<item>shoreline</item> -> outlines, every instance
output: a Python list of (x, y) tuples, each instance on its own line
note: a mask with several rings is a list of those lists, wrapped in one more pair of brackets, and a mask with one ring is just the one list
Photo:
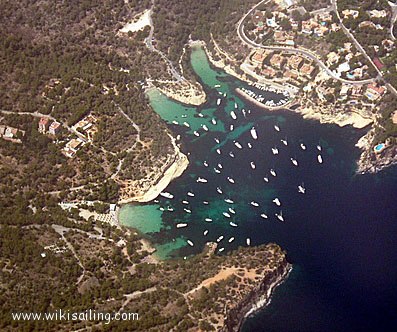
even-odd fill
[(287, 109), (290, 110), (287, 107), (294, 102), (294, 98), (288, 101), (286, 104), (278, 106), (267, 106), (264, 104), (258, 101), (254, 98), (250, 96), (244, 92), (239, 88), (236, 88), (235, 90), (239, 95), (248, 100), (248, 101), (253, 103), (257, 106), (265, 109), (271, 111), (283, 110)]
[[(174, 149), (174, 159), (172, 163), (167, 166), (165, 170), (159, 170), (160, 172), (153, 178), (156, 178), (155, 182), (149, 185), (139, 194), (131, 197), (123, 198), (118, 201), (118, 204), (121, 205), (127, 204), (133, 202), (138, 202), (143, 203), (148, 202), (156, 198), (169, 184), (173, 179), (180, 177), (189, 165), (189, 161), (186, 155), (182, 153), (178, 147), (175, 142), (175, 138), (170, 135)], [(129, 187), (127, 184), (127, 188)]]

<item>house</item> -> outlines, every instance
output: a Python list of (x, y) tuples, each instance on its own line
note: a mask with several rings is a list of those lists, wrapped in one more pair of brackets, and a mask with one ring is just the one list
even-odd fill
[(266, 57), (264, 50), (258, 50), (257, 52), (256, 50), (251, 59), (254, 64), (261, 66)]
[(49, 127), (49, 119), (44, 117), (40, 118), (38, 127), (38, 131), (43, 134), (45, 134), (47, 131)]
[(301, 32), (305, 34), (310, 34), (308, 35), (312, 34), (312, 22), (310, 21), (303, 21), (302, 24), (302, 28)]
[(376, 30), (376, 26), (374, 22), (370, 21), (365, 21), (361, 22), (358, 26), (360, 29), (365, 28), (375, 28)]
[(362, 96), (362, 86), (360, 85), (355, 85), (352, 87), (352, 91), (351, 95), (352, 97), (356, 97), (357, 98)]
[(314, 28), (314, 34), (319, 37), (321, 37), (325, 35), (328, 31), (329, 29), (326, 27), (321, 25), (319, 26)]
[(276, 31), (274, 34), (274, 38), (275, 42), (282, 44), (292, 45), (293, 46), (294, 44), (293, 35), (287, 32), (283, 31)]
[(320, 13), (317, 18), (319, 20), (317, 21), (324, 22), (332, 22), (332, 15), (328, 12), (324, 12), (326, 13)]
[(375, 101), (381, 98), (386, 91), (386, 89), (385, 88), (381, 86), (378, 86), (374, 83), (370, 83), (372, 84), (369, 84), (365, 93), (365, 95), (369, 100), (374, 101)]
[(272, 66), (276, 68), (281, 69), (284, 63), (285, 63), (284, 58), (279, 54), (275, 54), (271, 57), (270, 62), (271, 66)]
[(3, 135), (4, 138), (15, 138), (17, 136), (18, 130), (18, 129), (11, 127), (6, 127), (5, 131)]
[(309, 78), (311, 78), (312, 75), (315, 69), (315, 67), (309, 64), (304, 64), (300, 69), (300, 74), (305, 76)]
[(354, 19), (358, 17), (359, 13), (359, 12), (355, 10), (351, 10), (347, 9), (342, 11), (343, 18), (347, 18), (350, 17), (354, 18)]
[(303, 61), (303, 60), (300, 56), (296, 55), (292, 55), (294, 56), (289, 57), (287, 63), (290, 68), (295, 70), (299, 70), (298, 69)]
[(50, 126), (48, 131), (49, 133), (50, 134), (55, 136), (56, 135), (60, 132), (61, 128), (61, 124), (58, 122), (57, 121), (53, 121)]
[(331, 66), (333, 64), (338, 62), (340, 58), (340, 57), (337, 53), (333, 52), (331, 52), (327, 54), (327, 60), (326, 62), (327, 66)]
[(261, 70), (260, 74), (263, 76), (270, 77), (274, 77), (276, 75), (276, 71), (273, 68), (269, 67), (265, 67)]
[(351, 86), (346, 84), (342, 84), (340, 92), (341, 97), (342, 96), (346, 96), (350, 90), (351, 88)]
[(386, 10), (370, 10), (372, 11), (368, 11), (369, 16), (372, 18), (383, 18), (387, 16), (387, 14)]
[(76, 139), (74, 138), (67, 143), (62, 151), (67, 157), (72, 158), (83, 145), (84, 143), (84, 141), (79, 138)]

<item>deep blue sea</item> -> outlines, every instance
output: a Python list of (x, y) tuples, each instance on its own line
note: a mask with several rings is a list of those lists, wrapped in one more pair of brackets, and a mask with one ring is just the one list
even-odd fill
[[(121, 213), (123, 223), (139, 228), (139, 221), (145, 220), (146, 226), (153, 222), (156, 227), (141, 230), (156, 244), (162, 257), (188, 256), (201, 250), (205, 242), (224, 237), (219, 244), (226, 252), (239, 246), (246, 246), (248, 237), (252, 245), (275, 242), (285, 249), (294, 268), (287, 281), (276, 289), (270, 305), (247, 320), (243, 328), (244, 332), (270, 331), (394, 331), (397, 326), (397, 209), (396, 201), (397, 183), (397, 170), (395, 166), (376, 175), (355, 175), (355, 162), (361, 152), (353, 146), (366, 131), (348, 127), (342, 128), (302, 119), (300, 115), (287, 111), (268, 112), (237, 97), (234, 89), (245, 85), (221, 71), (210, 67), (202, 49), (198, 48), (192, 53), (192, 65), (205, 87), (208, 98), (207, 103), (197, 108), (189, 107), (172, 101), (155, 91), (149, 94), (153, 107), (168, 124), (175, 135), (181, 135), (181, 149), (189, 157), (190, 165), (181, 177), (172, 182), (166, 189), (174, 198), (159, 197), (157, 202), (151, 202), (143, 206), (126, 206)], [(250, 131), (254, 126), (259, 139), (253, 139)], [(187, 223), (189, 227), (176, 229), (176, 223)], [(305, 195), (297, 191), (300, 184), (306, 188)], [(276, 216), (281, 212), (285, 221), (281, 223)], [(276, 197), (281, 201), (281, 207), (272, 202)], [(270, 93), (266, 97), (276, 99), (281, 97)], [(317, 160), (318, 153), (324, 159), (321, 165)], [(206, 183), (197, 182), (198, 177), (206, 179)], [(293, 165), (291, 158), (298, 160), (298, 166)], [(192, 240), (194, 247), (187, 245), (186, 240)], [(271, 148), (277, 148), (279, 153), (274, 155)], [(234, 204), (226, 203), (225, 199), (232, 199)], [(236, 121), (231, 116), (231, 110), (236, 114)], [(276, 171), (276, 176), (271, 176), (270, 169)], [(229, 213), (230, 218), (224, 217), (223, 212)], [(301, 142), (306, 146), (306, 150), (301, 149)], [(215, 104), (221, 97), (221, 105)], [(239, 225), (232, 228), (230, 222)], [(201, 136), (194, 136), (196, 130)]]

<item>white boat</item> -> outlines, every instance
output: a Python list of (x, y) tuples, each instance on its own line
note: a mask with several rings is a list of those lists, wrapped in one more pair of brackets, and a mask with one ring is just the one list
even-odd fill
[(232, 112), (231, 110), (230, 115), (232, 118), (232, 119), (236, 120), (237, 118), (236, 114), (233, 110)]
[(233, 131), (234, 129), (234, 125), (231, 124), (229, 128), (230, 128), (230, 131)]
[(269, 182), (269, 179), (266, 177), (263, 178), (265, 182)]
[(215, 173), (219, 174), (222, 172), (216, 168), (214, 168)]
[(255, 207), (258, 207), (259, 205), (257, 202), (251, 201), (250, 204)]
[(319, 155), (318, 154), (317, 159), (320, 164), (323, 163), (323, 160), (321, 155)]
[(165, 209), (162, 207), (159, 208), (160, 211), (164, 211)]
[(255, 127), (252, 127), (250, 131), (252, 138), (256, 140), (258, 137), (257, 138), (257, 133)]
[(208, 234), (208, 230), (205, 230), (203, 233), (204, 237), (205, 236)]
[(188, 201), (184, 200), (181, 202), (186, 205), (190, 204), (189, 203)]
[(280, 140), (286, 147), (288, 144), (288, 143), (286, 139), (282, 139)]
[(221, 141), (217, 138), (214, 138), (215, 141), (218, 145), (220, 142)]
[(189, 123), (185, 122), (183, 123), (186, 127), (190, 127)]
[(201, 119), (202, 118), (205, 116), (201, 113), (198, 113), (198, 115)]
[(216, 88), (220, 88), (222, 86), (218, 84), (217, 84), (213, 86)]
[(194, 135), (198, 137), (199, 136), (201, 135), (196, 131), (194, 131)]
[(234, 239), (236, 238), (232, 237), (230, 238), (229, 238), (228, 242), (230, 243), (234, 241)]
[(191, 213), (191, 210), (189, 209), (184, 208), (183, 210), (187, 213)]
[(256, 167), (255, 163), (251, 161), (250, 164), (251, 168), (253, 169), (257, 168)]
[(235, 101), (234, 105), (237, 110), (238, 106), (236, 102)]
[(280, 128), (276, 125), (274, 125), (274, 129), (279, 132), (280, 130)]
[(218, 188), (216, 189), (219, 194), (222, 194), (223, 192), (220, 187), (216, 187)]
[(240, 149), (242, 149), (242, 148), (241, 144), (237, 141), (234, 141), (235, 146)]
[(214, 221), (210, 218), (205, 218), (205, 221), (207, 222), (211, 222)]
[(301, 186), (300, 184), (298, 187), (298, 192), (304, 194), (306, 190), (303, 184), (303, 182)]
[(224, 236), (221, 236), (217, 238), (216, 242), (218, 242), (218, 243), (223, 240)]
[(262, 218), (267, 219), (268, 219), (268, 216), (266, 214), (262, 213), (261, 216)]
[(233, 200), (229, 199), (224, 199), (225, 202), (231, 204), (235, 203), (234, 202)]
[(211, 122), (212, 122), (213, 125), (216, 125), (217, 123), (216, 119), (212, 118)]
[(174, 209), (170, 207), (169, 208), (168, 206), (167, 211), (172, 212), (174, 211)]
[(220, 169), (224, 168), (223, 167), (222, 164), (218, 163), (217, 165), (219, 168)]
[(180, 124), (176, 121), (174, 120), (173, 120), (172, 123), (176, 125)]
[(223, 252), (225, 248), (223, 247), (219, 249), (218, 252)]
[(298, 163), (296, 159), (292, 158), (291, 157), (291, 161), (293, 165), (298, 166)]
[(247, 245), (250, 246), (251, 242), (250, 238), (247, 238), (246, 241)]
[(271, 169), (270, 172), (271, 175), (275, 177), (277, 176), (277, 175), (274, 169)]
[(233, 153), (234, 152), (229, 152), (229, 156), (233, 158), (235, 157)]
[(319, 145), (317, 145), (318, 152), (319, 151), (323, 150), (321, 149), (323, 148)]
[(227, 93), (226, 95), (226, 91), (223, 95), (223, 97), (226, 97)]
[(282, 216), (282, 212), (281, 210), (279, 214), (276, 213), (275, 215), (280, 221), (284, 221), (283, 214)]
[(154, 202), (155, 203), (159, 203), (159, 200), (155, 199)]
[(220, 148), (216, 149), (216, 152), (220, 155), (221, 154), (221, 150), (219, 149)]
[(230, 224), (230, 226), (234, 227), (238, 227), (238, 225), (236, 223), (232, 222), (228, 223)]
[(242, 109), (243, 116), (246, 117), (246, 113), (245, 109)]
[(234, 184), (235, 182), (233, 178), (229, 177), (227, 177), (227, 179), (230, 183)]
[(188, 115), (184, 114), (180, 117), (185, 118), (187, 118), (187, 116)]
[(228, 208), (229, 212), (233, 214), (236, 214), (235, 210), (231, 208)]
[(207, 201), (203, 201), (204, 206), (205, 205), (208, 205), (210, 203)]
[(271, 201), (274, 203), (278, 206), (282, 205), (281, 204), (280, 200), (277, 198), (275, 198)]
[(191, 197), (194, 197), (196, 195), (194, 193), (190, 192), (188, 192), (187, 195)]
[(193, 247), (194, 245), (194, 244), (191, 240), (187, 240), (187, 242), (189, 245)]
[(178, 228), (184, 228), (188, 226), (188, 224), (186, 223), (179, 223), (175, 226)]
[(219, 106), (221, 102), (221, 98), (218, 98), (217, 101), (217, 105)]
[(208, 165), (207, 161), (204, 161), (203, 164), (205, 167), (208, 167)]
[(306, 146), (302, 143), (301, 142), (300, 146), (302, 150), (306, 150)]
[(231, 216), (229, 213), (225, 212), (223, 212), (223, 214), (225, 217), (230, 218)]
[(207, 183), (208, 181), (208, 180), (204, 178), (198, 177), (196, 181), (196, 182), (201, 183)]
[(275, 156), (276, 155), (279, 153), (278, 148), (272, 148), (272, 152)]
[(209, 130), (207, 126), (205, 125), (202, 126), (205, 131), (208, 131)]
[(174, 196), (171, 194), (167, 192), (161, 192), (160, 195), (166, 198), (172, 199)]
[(176, 138), (177, 141), (179, 141), (181, 137), (182, 136), (178, 134)]

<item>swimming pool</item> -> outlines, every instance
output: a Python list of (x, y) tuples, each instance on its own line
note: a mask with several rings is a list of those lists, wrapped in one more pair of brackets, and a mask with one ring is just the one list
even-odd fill
[(381, 152), (385, 147), (385, 144), (383, 143), (379, 143), (381, 144), (376, 145), (374, 149), (376, 153), (377, 152)]

